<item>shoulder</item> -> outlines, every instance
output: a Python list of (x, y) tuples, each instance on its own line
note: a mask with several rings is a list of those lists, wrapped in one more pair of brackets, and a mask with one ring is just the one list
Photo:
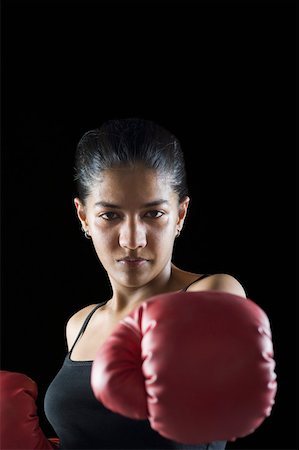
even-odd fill
[(214, 290), (225, 292), (244, 297), (246, 297), (246, 293), (241, 283), (233, 276), (229, 274), (222, 273), (210, 275), (192, 284), (188, 290), (189, 291)]
[(77, 337), (84, 322), (89, 313), (98, 305), (96, 304), (91, 304), (81, 309), (72, 315), (68, 320), (66, 326), (66, 337), (68, 348), (69, 349), (71, 348), (76, 338)]

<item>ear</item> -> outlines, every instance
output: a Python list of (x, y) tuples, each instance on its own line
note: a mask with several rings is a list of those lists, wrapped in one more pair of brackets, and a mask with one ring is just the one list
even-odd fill
[(177, 226), (178, 230), (181, 230), (183, 226), (187, 213), (188, 207), (189, 205), (190, 199), (187, 195), (179, 204), (179, 209)]
[(88, 225), (87, 221), (85, 208), (80, 199), (76, 197), (75, 199), (74, 197), (74, 202), (76, 209), (77, 215), (80, 221), (83, 228), (86, 229)]

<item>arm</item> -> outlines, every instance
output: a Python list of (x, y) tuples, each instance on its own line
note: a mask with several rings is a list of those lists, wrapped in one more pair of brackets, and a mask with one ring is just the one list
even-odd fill
[(38, 394), (37, 384), (30, 378), (24, 374), (15, 372), (5, 371), (0, 371), (0, 396), (1, 400), (0, 405), (1, 437), (1, 449), (10, 450), (20, 449), (41, 450), (51, 450), (58, 447), (59, 441), (57, 438), (47, 439), (39, 425), (39, 420), (36, 402)]
[(276, 392), (276, 378), (270, 325), (266, 314), (259, 306), (249, 299), (222, 291), (203, 290), (199, 292), (176, 292), (155, 296), (142, 304), (119, 324), (112, 334), (99, 349), (92, 368), (91, 383), (96, 398), (113, 411), (135, 419), (149, 418), (152, 428), (165, 437), (181, 442), (192, 444), (222, 440), (233, 440), (251, 433), (260, 425), (271, 412)]

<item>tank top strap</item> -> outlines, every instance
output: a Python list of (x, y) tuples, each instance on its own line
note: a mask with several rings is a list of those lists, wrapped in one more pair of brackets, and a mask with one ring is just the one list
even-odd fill
[(208, 277), (212, 275), (213, 274), (204, 274), (202, 275), (198, 278), (196, 279), (184, 288), (181, 290), (184, 292), (186, 292), (189, 287), (198, 281)]
[(77, 336), (69, 352), (69, 354), (70, 356), (76, 344), (79, 339), (83, 334), (84, 333), (89, 322), (92, 316), (99, 307), (103, 306), (106, 302), (102, 302), (98, 304), (90, 311), (90, 312), (85, 319)]

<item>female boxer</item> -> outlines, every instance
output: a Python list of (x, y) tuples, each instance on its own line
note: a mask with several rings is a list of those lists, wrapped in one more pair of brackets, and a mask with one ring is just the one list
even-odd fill
[(62, 367), (48, 388), (45, 399), (45, 412), (59, 438), (47, 439), (40, 427), (36, 408), (37, 386), (27, 375), (5, 371), (0, 372), (1, 404), (1, 449), (83, 449), (173, 449), (224, 450), (227, 441), (252, 433), (271, 412), (276, 390), (271, 332), (268, 317), (256, 304), (246, 297), (243, 287), (233, 276), (226, 274), (205, 274), (191, 273), (174, 265), (172, 259), (175, 240), (182, 230), (189, 204), (183, 156), (178, 138), (152, 121), (137, 119), (108, 120), (100, 128), (86, 132), (78, 144), (75, 161), (77, 193), (74, 203), (84, 236), (90, 240), (111, 284), (112, 298), (99, 298), (99, 303), (84, 307), (70, 318), (66, 327), (68, 350)]
[[(99, 299), (99, 303), (84, 307), (70, 318), (66, 327), (68, 353), (61, 369), (49, 387), (45, 400), (46, 415), (60, 438), (61, 448), (68, 449), (137, 448), (142, 449), (190, 448), (167, 439), (151, 429), (147, 420), (132, 420), (108, 410), (95, 399), (90, 384), (91, 366), (99, 347), (112, 332), (120, 320), (126, 316), (145, 300), (157, 294), (185, 291), (219, 290), (245, 297), (244, 289), (233, 276), (226, 274), (205, 274), (191, 273), (174, 265), (172, 261), (174, 242), (182, 231), (189, 203), (183, 154), (178, 140), (171, 132), (148, 120), (131, 118), (107, 121), (98, 128), (85, 133), (78, 144), (75, 160), (75, 179), (77, 183), (77, 196), (74, 200), (77, 215), (86, 238), (91, 242), (111, 284), (112, 296), (108, 299)], [(191, 447), (199, 449), (225, 449), (225, 441), (219, 441)]]

